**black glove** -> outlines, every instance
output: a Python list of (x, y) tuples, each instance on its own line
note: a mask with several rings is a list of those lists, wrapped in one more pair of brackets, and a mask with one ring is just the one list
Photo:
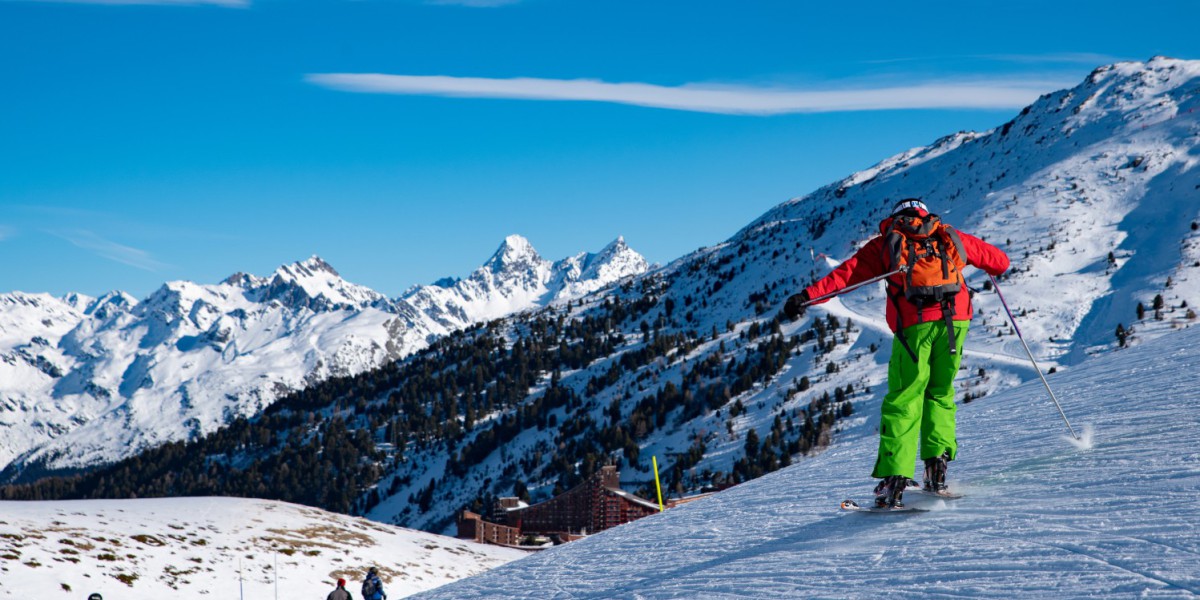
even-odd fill
[(789, 319), (794, 320), (803, 315), (806, 309), (806, 305), (809, 300), (809, 295), (806, 290), (800, 293), (793, 295), (788, 298), (784, 307), (784, 313)]

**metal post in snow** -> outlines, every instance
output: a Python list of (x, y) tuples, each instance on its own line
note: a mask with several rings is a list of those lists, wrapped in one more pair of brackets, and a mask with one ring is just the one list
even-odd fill
[(1060, 404), (1037, 363), (1028, 345), (1024, 339), (1016, 322), (1014, 316), (1006, 302), (995, 278), (989, 274), (990, 279), (1002, 304), (1002, 305), (1012, 324), (1014, 329), (1038, 375), (1067, 426), (1072, 436), (1075, 440), (1079, 441), (1080, 437), (1076, 434)]
[(655, 476), (655, 480), (657, 492), (658, 501), (660, 508), (661, 513), (664, 509), (661, 488), (658, 469), (657, 463), (656, 456), (652, 456), (652, 462)]

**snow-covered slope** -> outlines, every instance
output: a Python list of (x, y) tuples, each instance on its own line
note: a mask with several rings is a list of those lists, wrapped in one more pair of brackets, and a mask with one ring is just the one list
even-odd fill
[(378, 566), (390, 598), (398, 598), (471, 575), (524, 556), (521, 551), (471, 543), (280, 502), (223, 498), (191, 498), (111, 501), (0, 502), (0, 598), (82, 598), (97, 592), (108, 598), (320, 598), (333, 589), (337, 578), (345, 578), (356, 597), (367, 567)]
[(877, 406), (819, 456), (700, 501), (554, 549), (424, 594), (420, 598), (589, 598), (620, 599), (703, 598), (1055, 597), (1184, 598), (1200, 594), (1200, 457), (1196, 449), (1200, 402), (1194, 391), (1200, 384), (1200, 329), (1195, 328), (1098, 359), (1049, 378), (1076, 427), (1090, 430), (1087, 445), (1072, 442), (1040, 383), (1031, 383), (960, 408), (960, 459), (951, 463), (950, 484), (968, 496), (958, 501), (908, 499), (929, 513), (881, 515), (846, 513), (836, 509), (841, 498), (870, 498)]
[[(848, 390), (856, 410), (883, 396), (891, 335), (885, 324), (882, 286), (867, 287), (813, 309), (797, 323), (773, 323), (786, 298), (845, 259), (878, 232), (878, 224), (897, 199), (923, 197), (947, 222), (997, 245), (1011, 256), (1014, 267), (1000, 282), (1036, 355), (1046, 368), (1066, 369), (1118, 348), (1117, 325), (1133, 333), (1124, 341), (1133, 346), (1196, 323), (1194, 308), (1200, 294), (1200, 62), (1159, 58), (1100, 67), (1077, 87), (1047, 94), (1010, 121), (986, 133), (961, 132), (900, 154), (835, 183), (775, 207), (723, 243), (697, 251), (637, 279), (634, 285), (582, 298), (568, 317), (595, 317), (615, 299), (651, 308), (618, 324), (617, 349), (583, 368), (561, 369), (559, 384), (582, 396), (584, 406), (553, 410), (557, 423), (572, 423), (570, 440), (605, 460), (622, 461), (622, 477), (633, 490), (651, 480), (650, 457), (683, 465), (675, 483), (692, 492), (731, 472), (744, 457), (750, 430), (763, 442), (774, 437), (774, 453), (780, 460), (816, 402)], [(442, 475), (450, 459), (440, 446), (422, 450), (383, 481), (404, 481), (370, 513), (371, 518), (442, 531), (458, 508), (488, 493), (508, 496), (518, 480), (538, 499), (549, 497), (559, 478), (558, 453), (570, 446), (559, 428), (527, 428), (457, 478)], [(976, 310), (957, 387), (964, 401), (985, 397), (1035, 376), (995, 294), (985, 292), (985, 274), (970, 268), (968, 283), (982, 292), (972, 299)], [(634, 413), (674, 395), (684, 398), (647, 428)], [(647, 365), (630, 359), (646, 351), (661, 334), (684, 337)], [(410, 499), (437, 483), (439, 501), (426, 514), (414, 514)], [(765, 350), (793, 343), (777, 371), (752, 365), (774, 363)], [(528, 402), (544, 397), (545, 385), (530, 390)], [(480, 427), (455, 447), (491, 431)], [(528, 324), (514, 319), (510, 324), (514, 336)], [(600, 443), (595, 433), (622, 430)], [(585, 451), (573, 450), (572, 465)], [(1152, 308), (1161, 294), (1162, 309)]]
[(402, 298), (447, 329), (458, 329), (476, 322), (494, 319), (522, 310), (545, 305), (556, 300), (576, 298), (600, 289), (612, 283), (647, 271), (648, 265), (644, 258), (630, 248), (621, 236), (597, 253), (583, 253), (555, 262), (544, 260), (524, 237), (514, 235), (508, 237), (492, 257), (480, 268), (463, 280), (445, 280), (439, 285), (420, 286), (406, 293)]
[(16, 292), (0, 296), (0, 470), (10, 479), (33, 467), (26, 475), (45, 469), (82, 467), (124, 458), (138, 449), (210, 432), (238, 416), (254, 415), (282, 395), (326, 378), (357, 374), (413, 353), (438, 337), (475, 322), (577, 296), (645, 271), (645, 261), (619, 239), (596, 255), (584, 254), (555, 263), (543, 262), (525, 239), (513, 235), (488, 263), (469, 278), (449, 288), (430, 286), (393, 300), (373, 290), (346, 281), (319, 256), (281, 267), (268, 278), (238, 273), (213, 286), (181, 281), (167, 283), (141, 302), (119, 291), (94, 299), (75, 294), (62, 298)]
[[(1016, 266), (1007, 281), (1014, 293), (1027, 298), (1029, 335), (1041, 353), (1071, 363), (1115, 345), (1114, 327), (1134, 324), (1138, 301), (1150, 308), (1155, 294), (1164, 296), (1163, 320), (1137, 324), (1143, 338), (1178, 326), (1187, 308), (1183, 303), (1200, 297), (1200, 249), (1197, 226), (1200, 215), (1200, 84), (1200, 62), (1157, 57), (1145, 63), (1129, 62), (1098, 68), (1078, 87), (1046, 94), (1008, 123), (985, 133), (961, 132), (896, 156), (809, 195), (780, 205), (747, 227), (737, 238), (765, 240), (778, 235), (799, 240), (801, 246), (840, 260), (877, 233), (876, 225), (896, 199), (923, 197), (944, 219), (1007, 250)], [(879, 294), (859, 294), (847, 302), (865, 312)]]

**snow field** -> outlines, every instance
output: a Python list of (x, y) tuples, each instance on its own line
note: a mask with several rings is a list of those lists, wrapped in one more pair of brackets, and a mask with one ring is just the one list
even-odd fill
[(1200, 374), (1200, 331), (1188, 330), (1089, 362), (1048, 379), (1078, 431), (1090, 431), (1091, 445), (1073, 443), (1040, 382), (1035, 381), (960, 407), (960, 457), (950, 465), (950, 486), (968, 497), (953, 502), (910, 495), (908, 503), (931, 509), (929, 513), (881, 515), (841, 512), (836, 506), (842, 498), (870, 499), (878, 410), (821, 455), (695, 503), (569, 544), (418, 596), (422, 598), (633, 599), (682, 598), (870, 598), (914, 595), (927, 598), (1096, 597), (1191, 598), (1200, 593), (1200, 453), (1196, 449), (1200, 398), (1194, 393)]
[(447, 538), (291, 504), (270, 501), (227, 498), (178, 498), (168, 499), (31, 502), (0, 502), (0, 598), (82, 598), (95, 591), (110, 599), (131, 598), (321, 598), (333, 589), (337, 577), (345, 577), (356, 596), (368, 566), (378, 566), (390, 598), (400, 598), (520, 558), (525, 552)]

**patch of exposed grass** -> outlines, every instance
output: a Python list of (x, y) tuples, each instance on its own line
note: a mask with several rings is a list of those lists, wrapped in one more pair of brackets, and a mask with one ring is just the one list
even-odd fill
[[(358, 581), (364, 579), (367, 573), (368, 567), (364, 567), (359, 569), (340, 569), (330, 572), (330, 576), (332, 580), (343, 578), (349, 581)], [(401, 571), (392, 569), (383, 565), (371, 565), (376, 566), (379, 575), (385, 584), (391, 583), (394, 580), (402, 579), (405, 574)], [(416, 567), (415, 564), (410, 566)]]
[(133, 583), (138, 579), (138, 575), (130, 573), (122, 573), (113, 575), (114, 578), (122, 582), (131, 587), (133, 587)]
[(160, 547), (166, 545), (166, 542), (152, 535), (144, 534), (140, 534), (131, 536), (134, 540), (144, 545), (155, 547)]
[(82, 542), (67, 538), (59, 539), (59, 543), (65, 545), (70, 546), (82, 551), (92, 551), (96, 546), (84, 540)]

